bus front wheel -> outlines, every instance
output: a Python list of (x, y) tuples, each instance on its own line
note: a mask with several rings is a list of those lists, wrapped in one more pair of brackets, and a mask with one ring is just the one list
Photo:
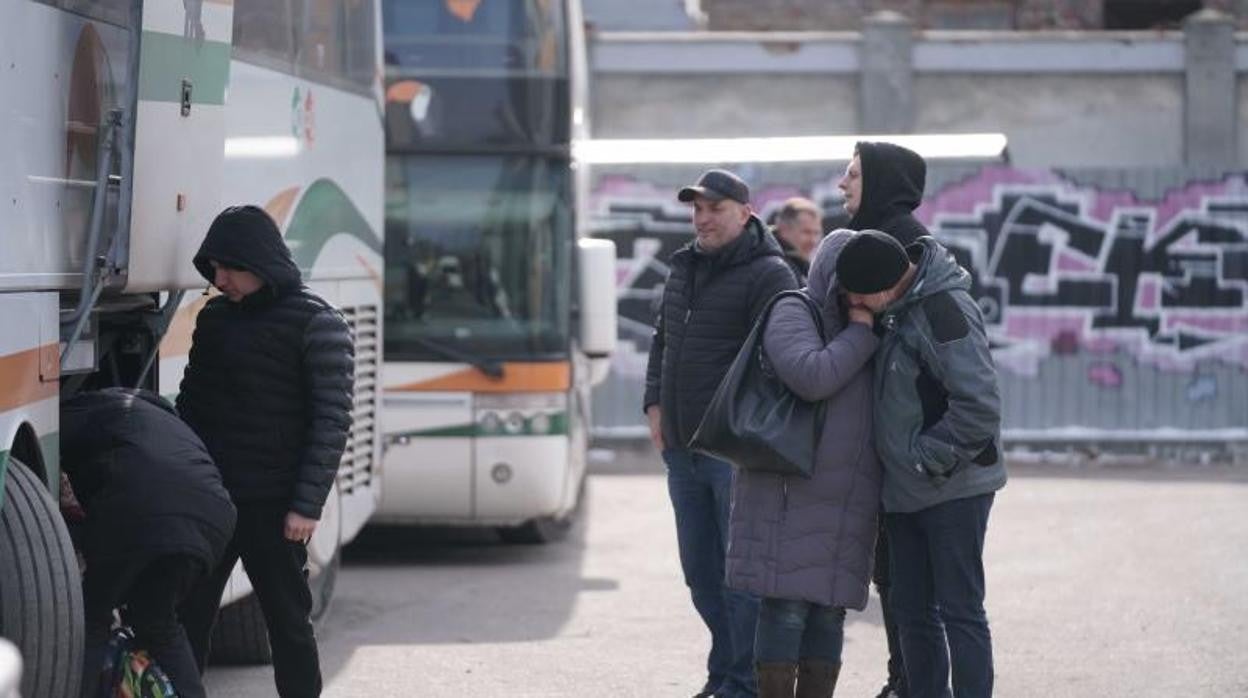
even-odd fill
[(574, 523), (574, 516), (570, 515), (564, 518), (546, 517), (540, 517), (514, 527), (501, 527), (497, 529), (498, 535), (505, 543), (521, 545), (539, 545), (561, 541), (566, 538)]
[(77, 698), (80, 686), (84, 636), (80, 573), (72, 544), (57, 504), (39, 478), (20, 461), (10, 455), (0, 503), (0, 634), (14, 642), (20, 650), (24, 665), (20, 695), (54, 698)]
[[(213, 665), (230, 666), (266, 665), (272, 663), (272, 654), (268, 639), (267, 626), (257, 597), (254, 593), (221, 609), (214, 627), (209, 660)], [(325, 565), (316, 576), (308, 581), (313, 600), (313, 605), (310, 618), (314, 625), (320, 627), (326, 617), (335, 588), (340, 566), (340, 554), (336, 552), (329, 564)]]

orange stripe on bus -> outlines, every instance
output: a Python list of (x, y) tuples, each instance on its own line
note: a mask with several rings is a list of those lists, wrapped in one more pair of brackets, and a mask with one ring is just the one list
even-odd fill
[[(46, 382), (41, 379), (40, 361), (44, 356), (59, 361), (59, 345), (51, 344), (11, 354), (0, 356), (0, 411), (7, 411), (34, 402), (57, 396), (58, 392), (58, 383), (54, 380)], [(59, 370), (59, 364), (54, 362), (52, 367)], [(50, 374), (57, 375), (55, 371)]]
[(514, 392), (553, 392), (569, 390), (571, 383), (571, 371), (569, 362), (533, 363), (504, 362), (504, 376), (498, 380), (490, 378), (476, 368), (470, 368), (429, 380), (418, 381), (386, 389), (393, 391), (410, 392), (435, 391), (491, 393)]
[(279, 227), (283, 225), (289, 213), (300, 190), (298, 186), (288, 188), (278, 193), (267, 202), (264, 207), (265, 211), (272, 217)]
[(169, 358), (189, 354), (192, 342), (193, 332), (198, 314), (210, 298), (217, 294), (215, 287), (208, 296), (202, 295), (191, 303), (180, 308), (176, 312), (160, 344), (160, 358)]

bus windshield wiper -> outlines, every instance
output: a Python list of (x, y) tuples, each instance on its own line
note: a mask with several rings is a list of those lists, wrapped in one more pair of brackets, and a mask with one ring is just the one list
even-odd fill
[(422, 337), (413, 337), (411, 340), (430, 351), (452, 360), (472, 365), (491, 379), (502, 379), (506, 373), (502, 362), (475, 354), (443, 342)]

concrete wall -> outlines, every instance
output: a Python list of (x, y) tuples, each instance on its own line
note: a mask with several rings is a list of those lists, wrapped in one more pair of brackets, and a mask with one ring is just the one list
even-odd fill
[(1238, 105), (1238, 163), (1248, 163), (1248, 72), (1240, 74), (1237, 81)]
[(915, 32), (904, 16), (884, 15), (869, 18), (862, 32), (778, 32), (602, 33), (591, 46), (595, 135), (599, 137), (738, 136), (922, 132), (1002, 132), (1008, 137), (1014, 162), (1024, 167), (1248, 167), (1248, 33), (1233, 34), (1229, 18), (1206, 11), (1190, 19), (1183, 32)]
[[(1183, 162), (1182, 123), (1182, 80), (1175, 75), (1046, 75), (922, 74), (915, 78), (915, 132), (1007, 132), (1011, 162), (1023, 167), (1072, 166), (1164, 167)], [(863, 131), (872, 132), (871, 124), (863, 124)]]
[(710, 137), (807, 135), (853, 132), (856, 123), (857, 84), (847, 77), (803, 74), (754, 74), (723, 76), (714, 81), (698, 74), (654, 75), (609, 74), (596, 77), (592, 95), (592, 113), (595, 136), (612, 138), (645, 137)]

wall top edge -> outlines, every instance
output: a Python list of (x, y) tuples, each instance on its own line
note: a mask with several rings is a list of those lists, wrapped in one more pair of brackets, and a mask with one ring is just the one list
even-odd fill
[[(968, 43), (1023, 43), (1041, 42), (1137, 44), (1164, 44), (1182, 42), (1185, 34), (1180, 31), (999, 31), (929, 30), (915, 32), (915, 42)], [(717, 42), (740, 43), (812, 43), (835, 42), (857, 43), (861, 40), (862, 32), (850, 31), (818, 32), (813, 31), (595, 31), (590, 34), (591, 41), (601, 43), (713, 43)], [(1234, 32), (1235, 42), (1248, 45), (1248, 31)]]

